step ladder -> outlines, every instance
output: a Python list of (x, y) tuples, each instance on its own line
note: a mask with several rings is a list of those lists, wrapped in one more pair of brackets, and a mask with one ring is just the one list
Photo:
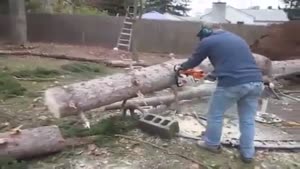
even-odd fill
[(127, 9), (126, 15), (123, 23), (123, 27), (122, 28), (118, 39), (117, 46), (116, 48), (118, 49), (130, 51), (131, 45), (132, 36), (133, 28), (134, 20), (135, 22), (134, 8), (133, 6), (129, 6)]

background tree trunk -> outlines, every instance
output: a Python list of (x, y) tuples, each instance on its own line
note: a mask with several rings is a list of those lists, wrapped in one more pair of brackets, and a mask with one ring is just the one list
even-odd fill
[[(134, 0), (134, 18), (135, 22), (134, 20), (132, 31), (133, 31), (132, 34), (132, 60), (136, 62), (139, 62), (139, 58), (138, 54), (137, 47), (138, 42), (134, 32), (135, 32), (137, 23), (138, 22), (136, 21), (140, 19), (140, 17), (137, 19), (138, 11), (138, 1), (140, 0)], [(143, 5), (141, 4), (140, 4), (141, 6)]]
[(9, 0), (9, 6), (10, 12), (11, 24), (12, 38), (13, 42), (19, 45), (25, 44), (27, 41), (27, 23), (26, 18), (25, 5), (24, 0)]

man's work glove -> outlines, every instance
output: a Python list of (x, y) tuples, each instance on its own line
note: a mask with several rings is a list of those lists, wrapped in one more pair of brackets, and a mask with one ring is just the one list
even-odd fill
[(174, 66), (174, 71), (177, 73), (182, 70), (183, 70), (182, 66), (178, 64)]
[(261, 97), (263, 98), (274, 97), (278, 99), (280, 99), (280, 98), (276, 92), (275, 90), (275, 86), (274, 83), (272, 83), (270, 78), (265, 76), (263, 78), (264, 87), (264, 91), (263, 89), (262, 95)]
[(275, 85), (272, 83), (270, 78), (265, 76), (263, 76), (263, 82), (265, 87), (269, 88), (274, 89)]

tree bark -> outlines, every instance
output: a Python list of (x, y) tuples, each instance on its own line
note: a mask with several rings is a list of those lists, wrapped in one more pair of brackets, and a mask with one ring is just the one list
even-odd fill
[[(164, 89), (169, 87), (175, 84), (175, 74), (173, 70), (173, 65), (182, 63), (186, 59), (175, 59), (170, 61), (138, 70), (127, 73), (117, 74), (110, 76), (83, 82), (77, 83), (62, 87), (57, 87), (49, 89), (45, 92), (45, 104), (54, 115), (57, 118), (75, 114), (117, 102), (135, 97), (140, 90), (143, 94)], [(209, 63), (204, 62), (200, 67), (210, 71), (212, 66)], [(281, 66), (281, 64), (285, 64), (284, 60), (280, 65), (279, 61), (273, 68), (279, 73), (284, 73), (287, 69), (279, 71), (276, 68)], [(266, 58), (259, 61), (262, 56), (255, 56), (256, 62), (265, 62)], [(258, 64), (261, 69), (264, 69), (265, 64)], [(300, 61), (299, 63), (299, 69), (300, 67)]]
[(27, 41), (27, 23), (26, 18), (25, 5), (24, 0), (9, 0), (10, 13), (11, 21), (12, 38), (13, 42), (19, 45), (25, 44)]
[(31, 129), (27, 129), (16, 131), (13, 133), (9, 132), (5, 133), (0, 133), (0, 157), (10, 157), (18, 159), (26, 159), (40, 156), (58, 152), (62, 150), (65, 146), (65, 142), (62, 136), (58, 127), (56, 126), (45, 126), (43, 127), (35, 128)]

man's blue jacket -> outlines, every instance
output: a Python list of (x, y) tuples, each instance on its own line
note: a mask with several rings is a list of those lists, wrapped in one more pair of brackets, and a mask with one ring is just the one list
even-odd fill
[(240, 37), (230, 32), (225, 31), (221, 30), (214, 33), (210, 36), (201, 40), (192, 56), (185, 62), (180, 66), (184, 69), (187, 69), (195, 67), (201, 63), (207, 56), (214, 67), (214, 73), (218, 80), (218, 86), (227, 87), (243, 84), (251, 82), (262, 82), (262, 74), (256, 63), (251, 51), (247, 43)]

